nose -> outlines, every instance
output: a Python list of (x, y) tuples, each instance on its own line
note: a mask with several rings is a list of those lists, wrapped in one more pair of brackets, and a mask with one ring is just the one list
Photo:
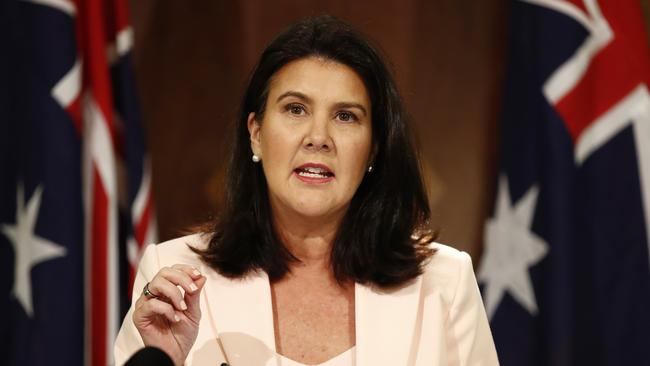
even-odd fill
[(305, 136), (304, 145), (305, 148), (311, 151), (323, 151), (328, 152), (332, 150), (333, 146), (333, 142), (330, 134), (328, 121), (327, 118), (316, 118), (310, 123), (309, 130)]

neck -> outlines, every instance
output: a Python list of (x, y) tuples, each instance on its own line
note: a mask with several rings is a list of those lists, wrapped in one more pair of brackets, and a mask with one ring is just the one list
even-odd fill
[(324, 269), (330, 271), (330, 256), (333, 244), (342, 217), (318, 218), (307, 218), (297, 215), (285, 214), (274, 212), (274, 225), (279, 237), (290, 252), (301, 261), (300, 267), (306, 267)]

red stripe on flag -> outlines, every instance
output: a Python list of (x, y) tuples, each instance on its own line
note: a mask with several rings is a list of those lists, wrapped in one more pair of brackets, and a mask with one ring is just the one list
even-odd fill
[(109, 73), (109, 66), (106, 57), (107, 44), (105, 35), (106, 19), (103, 13), (105, 1), (82, 1), (80, 5), (82, 10), (81, 15), (81, 20), (85, 34), (85, 42), (83, 46), (84, 53), (84, 78), (101, 113), (104, 117), (113, 142), (115, 141), (113, 121), (113, 104), (111, 83)]
[(129, 26), (130, 22), (129, 21), (129, 17), (128, 8), (125, 1), (121, 0), (115, 0), (113, 3), (114, 7), (113, 11), (114, 21), (114, 29), (112, 29), (113, 34), (115, 35)]
[(568, 2), (572, 4), (578, 8), (586, 14), (588, 14), (588, 11), (585, 5), (583, 0), (565, 0)]
[(97, 169), (93, 163), (93, 191), (91, 245), (91, 269), (90, 273), (92, 294), (90, 301), (92, 346), (91, 365), (96, 366), (105, 366), (108, 360), (106, 352), (107, 338), (108, 298), (107, 294), (108, 288), (108, 219), (108, 198)]
[(640, 6), (631, 6), (626, 2), (611, 2), (601, 2), (601, 10), (613, 31), (614, 36), (610, 43), (593, 58), (584, 76), (572, 90), (556, 104), (557, 109), (563, 118), (575, 143), (582, 131), (616, 104), (626, 95), (642, 82), (650, 86), (650, 59)]
[[(91, 206), (92, 224), (90, 235), (91, 266), (90, 283), (93, 295), (87, 294), (90, 298), (90, 330), (90, 354), (89, 359), (92, 366), (106, 366), (110, 359), (107, 350), (109, 334), (109, 321), (114, 321), (109, 314), (109, 301), (117, 301), (117, 299), (108, 299), (109, 281), (117, 281), (117, 278), (109, 278), (110, 273), (109, 264), (109, 219), (109, 205), (116, 204), (110, 201), (106, 187), (110, 182), (103, 182), (97, 165), (96, 156), (91, 156), (93, 166), (92, 179), (93, 194)], [(84, 61), (83, 76), (83, 89), (92, 99), (103, 118), (110, 139), (114, 146), (113, 106), (111, 82), (106, 54), (107, 46), (105, 32), (106, 17), (104, 13), (106, 1), (77, 1), (79, 12), (78, 18), (80, 26), (82, 56)], [(101, 152), (104, 154), (114, 154), (111, 150)], [(86, 141), (87, 144), (93, 144), (97, 141)]]

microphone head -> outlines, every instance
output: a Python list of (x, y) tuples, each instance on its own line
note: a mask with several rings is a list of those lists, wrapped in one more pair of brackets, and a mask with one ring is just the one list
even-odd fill
[(156, 347), (146, 346), (135, 353), (124, 365), (125, 366), (174, 366), (174, 364), (170, 357), (163, 351)]

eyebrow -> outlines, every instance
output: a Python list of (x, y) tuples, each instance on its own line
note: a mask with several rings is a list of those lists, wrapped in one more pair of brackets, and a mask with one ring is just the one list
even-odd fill
[[(289, 97), (295, 97), (308, 103), (312, 103), (313, 101), (312, 99), (303, 93), (295, 91), (287, 91), (279, 96), (276, 100), (276, 103), (280, 102), (283, 99)], [(355, 108), (361, 110), (364, 115), (367, 115), (368, 113), (366, 109), (362, 104), (353, 102), (339, 102), (334, 105), (336, 109), (345, 108)]]
[(362, 111), (362, 112), (366, 117), (367, 115), (367, 111), (365, 107), (361, 104), (352, 102), (340, 102), (335, 104), (336, 109), (343, 109), (356, 108)]
[(306, 95), (300, 92), (294, 91), (287, 91), (279, 96), (276, 100), (276, 103), (281, 101), (283, 99), (289, 97), (295, 97), (309, 103), (313, 102), (312, 101), (312, 99)]

